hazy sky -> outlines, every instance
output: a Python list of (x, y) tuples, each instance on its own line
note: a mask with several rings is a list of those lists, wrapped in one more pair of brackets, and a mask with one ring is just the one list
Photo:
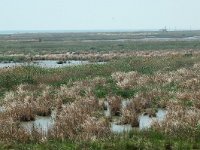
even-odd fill
[(93, 30), (97, 29), (104, 30), (111, 30), (130, 29), (134, 30), (143, 29), (159, 29), (165, 27), (172, 29), (200, 29), (200, 0), (0, 0), (0, 30), (70, 30)]

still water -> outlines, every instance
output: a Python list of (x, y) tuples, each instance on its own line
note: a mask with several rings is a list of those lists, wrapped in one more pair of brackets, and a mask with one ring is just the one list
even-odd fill
[[(6, 62), (0, 62), (0, 68), (8, 68), (18, 66), (32, 65), (41, 67), (46, 68), (56, 68), (68, 66), (81, 65), (88, 64), (91, 62), (87, 61), (73, 60), (67, 61), (63, 63), (59, 64), (57, 60), (40, 60), (32, 62), (28, 63), (26, 62), (20, 63), (10, 62), (4, 63)], [(96, 64), (100, 64), (104, 62), (99, 62)]]

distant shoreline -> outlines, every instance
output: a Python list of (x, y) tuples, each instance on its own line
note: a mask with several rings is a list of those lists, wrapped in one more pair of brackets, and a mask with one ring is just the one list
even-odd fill
[(0, 31), (0, 34), (19, 34), (34, 33), (83, 33), (92, 32), (90, 33), (95, 32), (138, 32), (153, 31), (159, 31), (157, 30), (6, 30), (4, 31)]
[[(162, 29), (151, 29), (131, 30), (125, 29), (123, 30), (3, 30), (1, 31), (0, 29), (0, 35), (13, 34), (23, 34), (40, 33), (85, 33), (106, 32), (157, 32), (161, 30)], [(187, 30), (189, 29), (185, 30), (184, 29), (182, 30), (168, 30), (171, 31), (200, 31), (198, 30)]]

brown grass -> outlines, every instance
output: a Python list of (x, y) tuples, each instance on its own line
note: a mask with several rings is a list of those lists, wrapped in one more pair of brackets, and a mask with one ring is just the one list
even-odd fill
[(130, 106), (129, 109), (125, 108), (126, 109), (123, 109), (122, 113), (122, 117), (120, 123), (123, 124), (131, 124), (132, 127), (139, 127), (139, 118), (138, 120), (139, 114), (137, 114), (137, 113), (134, 109), (130, 109)]
[(35, 120), (35, 116), (37, 115), (46, 116), (51, 114), (51, 110), (54, 105), (55, 107), (55, 104), (53, 104), (53, 99), (50, 93), (51, 91), (50, 87), (46, 86), (43, 90), (41, 95), (27, 90), (23, 87), (27, 85), (20, 85), (17, 90), (18, 91), (13, 92), (13, 91), (6, 93), (5, 96), (3, 104), (4, 108), (5, 106), (6, 111), (14, 120), (25, 121), (30, 121)]
[(154, 123), (153, 128), (162, 132), (164, 132), (171, 135), (179, 136), (184, 134), (184, 136), (187, 135), (193, 134), (193, 133), (198, 125), (199, 124), (200, 116), (200, 110), (195, 108), (191, 108), (184, 107), (179, 104), (175, 103), (173, 103), (169, 106), (168, 106), (166, 118), (163, 122), (159, 123), (159, 122)]
[(112, 115), (116, 116), (120, 116), (121, 114), (121, 97), (115, 96), (109, 96), (108, 98), (107, 96), (108, 103), (110, 107), (111, 113)]
[[(91, 137), (96, 136), (100, 137), (99, 136), (103, 133), (102, 129), (100, 130), (98, 129), (103, 128), (104, 129), (105, 128), (105, 124), (102, 122), (98, 122), (94, 123), (94, 122), (91, 118), (93, 114), (93, 112), (97, 111), (99, 109), (99, 105), (95, 98), (94, 97), (90, 97), (86, 99), (82, 99), (78, 101), (76, 101), (63, 107), (62, 109), (57, 116), (55, 125), (50, 134), (55, 138), (64, 139), (64, 138), (73, 139), (81, 138), (82, 134), (87, 131), (91, 136)], [(84, 126), (88, 123), (88, 127)], [(92, 126), (93, 124), (97, 126)], [(95, 130), (95, 131), (93, 134), (92, 132)]]

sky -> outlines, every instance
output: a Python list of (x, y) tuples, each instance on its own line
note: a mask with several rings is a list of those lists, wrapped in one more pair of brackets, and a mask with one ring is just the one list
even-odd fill
[(165, 27), (170, 30), (195, 29), (200, 29), (200, 0), (0, 0), (0, 31), (7, 30), (151, 30), (160, 29)]

